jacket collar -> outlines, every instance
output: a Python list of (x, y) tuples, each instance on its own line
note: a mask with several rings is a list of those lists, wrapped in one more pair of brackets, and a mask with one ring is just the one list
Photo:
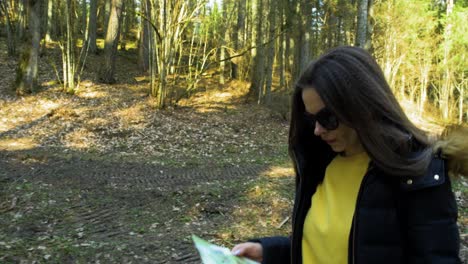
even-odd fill
[(446, 174), (445, 161), (439, 157), (435, 156), (431, 161), (429, 166), (425, 174), (419, 177), (402, 177), (400, 181), (400, 186), (403, 191), (410, 191), (417, 190), (440, 185), (444, 183), (446, 179)]

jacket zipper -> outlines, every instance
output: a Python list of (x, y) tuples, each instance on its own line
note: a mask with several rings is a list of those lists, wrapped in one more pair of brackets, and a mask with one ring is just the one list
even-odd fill
[(355, 231), (356, 227), (355, 222), (355, 218), (353, 218), (353, 232), (352, 236), (353, 234), (352, 247), (352, 264), (356, 263), (355, 262), (355, 253), (354, 255), (355, 249)]
[[(295, 235), (297, 227), (296, 223), (297, 221), (297, 212), (302, 200), (302, 187), (303, 189), (302, 183), (303, 185), (302, 178), (302, 169), (297, 160), (297, 156), (295, 150), (294, 153), (294, 159), (296, 159), (296, 168), (298, 175), (298, 193), (296, 193), (297, 202), (296, 200), (295, 202), (295, 206), (297, 206), (294, 211), (293, 220), (292, 218), (293, 224), (293, 231), (291, 235), (291, 250), (293, 247), (293, 243), (295, 243), (296, 245), (295, 239)], [(294, 252), (291, 252), (291, 263), (292, 263)]]
[[(297, 213), (298, 209), (296, 208), (296, 213), (294, 216), (294, 222), (293, 224), (294, 228), (291, 237), (291, 248), (295, 248), (300, 247), (300, 241), (296, 241), (297, 231), (298, 227), (297, 226)], [(298, 208), (301, 206), (302, 202), (302, 197), (299, 197), (298, 204)], [(293, 263), (293, 261), (294, 255), (296, 251), (295, 252), (291, 252), (291, 263)], [(297, 257), (296, 255), (295, 262), (297, 262), (298, 255)], [(301, 190), (299, 190), (299, 194), (302, 194)], [(295, 246), (296, 247), (293, 247), (293, 242)], [(296, 233), (296, 237), (295, 235)]]
[(352, 236), (353, 234), (352, 241), (352, 264), (354, 264), (356, 263), (355, 256), (356, 247), (355, 246), (356, 234), (357, 224), (357, 220), (359, 205), (361, 199), (361, 195), (366, 181), (368, 177), (369, 171), (371, 170), (372, 166), (372, 164), (369, 164), (368, 170), (366, 172), (363, 179), (359, 189), (358, 196), (356, 202), (355, 211), (352, 224), (353, 226), (353, 231)]

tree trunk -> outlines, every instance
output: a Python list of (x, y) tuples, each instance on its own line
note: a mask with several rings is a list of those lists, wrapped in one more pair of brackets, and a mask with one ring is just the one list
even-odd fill
[(271, 103), (271, 94), (273, 71), (274, 66), (275, 50), (275, 41), (273, 41), (275, 34), (276, 17), (277, 15), (276, 11), (278, 6), (275, 4), (275, 0), (270, 0), (269, 7), (268, 21), (269, 25), (268, 39), (270, 41), (267, 46), (267, 50), (266, 54), (267, 60), (265, 71), (266, 78), (264, 92), (264, 103), (268, 105)]
[(107, 32), (106, 36), (105, 47), (105, 64), (101, 72), (101, 81), (105, 83), (115, 83), (116, 81), (114, 77), (115, 66), (115, 62), (117, 53), (117, 48), (120, 31), (120, 23), (122, 16), (122, 12), (123, 0), (112, 0), (112, 4), (111, 13), (109, 19)]
[(82, 19), (79, 15), (79, 9), (80, 5), (79, 1), (75, 0), (73, 0), (69, 2), (69, 4), (70, 8), (75, 11), (73, 11), (71, 20), (73, 20), (73, 27), (74, 25), (73, 32), (75, 33), (74, 36), (74, 41), (77, 41), (77, 36), (79, 36), (82, 32), (82, 26), (81, 19)]
[(111, 12), (111, 4), (113, 0), (104, 0), (104, 10), (103, 15), (104, 19), (103, 23), (104, 35), (107, 36), (107, 32), (109, 21), (110, 16)]
[(369, 51), (372, 52), (373, 52), (372, 40), (372, 36), (374, 31), (374, 27), (375, 21), (374, 17), (373, 4), (374, 0), (368, 0), (368, 9), (367, 28), (367, 33), (366, 42), (364, 48)]
[(83, 43), (86, 43), (87, 36), (88, 20), (88, 6), (86, 2), (86, 0), (81, 0), (81, 17), (80, 30), (83, 41)]
[(82, 0), (82, 6), (81, 29), (81, 33), (83, 36), (83, 42), (85, 42), (87, 38), (86, 34), (87, 32), (87, 16), (88, 18), (87, 9), (87, 2), (86, 0)]
[(264, 49), (262, 45), (263, 36), (262, 35), (262, 19), (260, 19), (262, 16), (262, 0), (256, 0), (255, 3), (257, 5), (253, 5), (254, 2), (252, 2), (252, 8), (253, 12), (252, 21), (255, 21), (255, 26), (252, 31), (252, 40), (256, 48), (252, 49), (253, 67), (251, 80), (251, 84), (249, 93), (254, 96), (258, 99), (258, 103), (262, 102), (264, 80), (265, 74), (264, 70), (265, 64), (264, 55), (263, 53)]
[[(232, 38), (234, 42), (234, 49), (237, 53), (239, 51), (240, 47), (244, 47), (245, 43), (245, 18), (246, 0), (241, 0), (237, 1), (238, 6), (237, 7), (237, 19), (235, 29), (233, 30), (233, 34)], [(239, 59), (232, 63), (231, 78), (236, 79), (238, 78), (239, 61), (243, 62), (241, 61), (243, 60)]]
[(24, 41), (25, 39), (25, 34), (27, 22), (27, 17), (28, 13), (27, 10), (29, 3), (28, 5), (28, 0), (18, 0), (19, 9), (19, 13), (17, 25), (17, 30), (16, 30), (18, 38), (20, 41)]
[(53, 0), (52, 13), (51, 26), (51, 30), (50, 35), (51, 39), (59, 39), (65, 34), (62, 29), (63, 27), (63, 18), (64, 14), (60, 11), (63, 9), (63, 1), (55, 0)]
[(97, 49), (96, 41), (97, 37), (97, 0), (91, 0), (90, 3), (90, 10), (88, 26), (87, 41), (88, 48), (90, 53), (96, 54), (98, 50)]
[[(250, 21), (253, 23), (247, 23), (250, 24), (250, 44), (252, 47), (256, 47), (257, 42), (257, 29), (258, 21), (259, 21), (257, 13), (258, 13), (257, 4), (258, 6), (258, 1), (262, 1), (260, 0), (252, 0), (250, 6)], [(251, 55), (252, 59), (255, 58), (255, 57), (258, 52), (259, 51), (255, 48), (251, 50)]]
[(295, 43), (295, 52), (293, 76), (294, 79), (298, 78), (302, 70), (306, 68), (310, 60), (310, 53), (311, 31), (310, 27), (312, 20), (311, 22), (312, 13), (311, 15), (312, 6), (310, 1), (306, 0), (302, 0), (296, 7), (297, 13), (301, 14), (296, 19), (296, 24), (298, 29), (296, 30)]
[[(150, 43), (153, 43), (152, 36), (152, 31), (148, 21), (142, 18), (141, 22), (141, 26), (139, 44), (139, 67), (142, 72), (147, 72), (149, 68), (149, 62), (150, 56), (149, 52), (150, 48)], [(146, 18), (150, 18), (151, 10), (151, 6), (149, 0), (141, 0), (141, 11)]]
[(8, 1), (3, 1), (5, 2), (0, 2), (0, 10), (4, 15), (6, 19), (5, 24), (6, 22), (7, 43), (8, 55), (13, 58), (16, 54), (16, 36), (14, 31), (15, 27), (13, 23), (13, 21), (10, 16), (10, 11), (12, 7), (10, 6), (9, 5)]
[(458, 123), (461, 124), (463, 123), (463, 109), (464, 93), (464, 87), (462, 87), (460, 91), (459, 104), (459, 118)]
[(29, 0), (28, 3), (30, 11), (30, 21), (31, 47), (24, 52), (29, 53), (29, 57), (27, 65), (25, 68), (21, 68), (21, 62), (20, 64), (18, 74), (22, 77), (17, 88), (17, 93), (20, 94), (30, 93), (36, 91), (37, 83), (38, 59), (40, 43), (40, 29), (41, 25), (39, 13), (40, 13), (41, 0)]
[(283, 0), (281, 4), (279, 11), (280, 10), (279, 18), (280, 20), (279, 24), (281, 25), (280, 30), (281, 28), (281, 33), (278, 44), (278, 60), (279, 72), (280, 76), (279, 83), (280, 89), (282, 89), (286, 88), (285, 75), (285, 64), (284, 66), (285, 58), (285, 47), (286, 43), (285, 38), (285, 28), (283, 23), (285, 11), (285, 5)]
[(41, 39), (45, 38), (45, 35), (47, 27), (47, 22), (48, 4), (48, 0), (42, 0), (41, 3), (39, 16), (41, 17), (41, 26), (40, 30), (41, 34)]
[(123, 31), (121, 35), (121, 47), (122, 51), (127, 49), (126, 45), (129, 38), (130, 33), (132, 26), (133, 17), (135, 16), (134, 9), (134, 1), (132, 0), (126, 0), (126, 2), (124, 5), (124, 9), (125, 17), (122, 19), (123, 23), (122, 28), (123, 26)]
[(222, 26), (220, 27), (221, 31), (219, 35), (220, 35), (220, 65), (219, 69), (220, 73), (220, 78), (219, 80), (220, 84), (225, 84), (225, 80), (226, 62), (225, 58), (227, 57), (226, 43), (228, 42), (229, 34), (229, 23), (228, 19), (229, 15), (228, 13), (229, 7), (229, 2), (228, 0), (224, 0), (222, 3), (222, 11), (221, 16), (223, 17), (222, 22)]
[(335, 35), (336, 33), (336, 42), (338, 46), (343, 45), (343, 41), (342, 34), (341, 35), (342, 30), (343, 18), (340, 16), (338, 16), (337, 19), (337, 25)]
[(45, 37), (45, 42), (50, 42), (51, 40), (52, 23), (53, 13), (53, 5), (54, 0), (48, 0), (47, 3), (47, 21)]
[(12, 24), (11, 20), (9, 18), (9, 14), (6, 14), (6, 22), (7, 40), (8, 56), (13, 57), (16, 55), (16, 41), (15, 32), (13, 31), (14, 27)]
[[(136, 4), (135, 0), (128, 0), (129, 2), (127, 10), (129, 19), (128, 20), (128, 25), (127, 23), (128, 28), (127, 31), (129, 35), (131, 31), (134, 27), (135, 29), (136, 17)], [(134, 37), (133, 35), (132, 37)]]
[[(461, 124), (463, 123), (463, 103), (465, 99), (464, 91), (465, 89), (465, 85), (463, 81), (462, 82), (457, 88), (458, 88), (459, 95), (458, 110), (458, 123)], [(464, 80), (464, 72), (462, 72), (461, 80)]]
[(329, 49), (336, 46), (336, 35), (337, 21), (338, 20), (335, 14), (333, 9), (329, 6), (327, 9), (327, 16), (328, 20), (325, 23), (327, 24), (327, 28), (326, 33), (327, 31), (326, 37), (327, 49)]
[(423, 51), (423, 52), (422, 56), (418, 59), (421, 61), (420, 64), (420, 77), (419, 75), (420, 81), (419, 80), (420, 86), (420, 90), (419, 95), (420, 93), (419, 102), (419, 114), (420, 118), (423, 115), (427, 98), (427, 88), (429, 85), (430, 78), (429, 77), (430, 69), (431, 65), (429, 52)]
[(314, 10), (311, 17), (313, 22), (312, 25), (312, 30), (311, 35), (312, 33), (312, 38), (311, 42), (314, 49), (311, 50), (311, 55), (310, 53), (311, 58), (314, 58), (318, 56), (318, 54), (321, 50), (322, 46), (320, 41), (321, 37), (321, 24), (323, 20), (322, 21), (321, 12), (321, 6), (319, 1), (317, 1), (314, 6)]
[[(151, 40), (148, 47), (149, 61), (148, 65), (150, 73), (150, 91), (152, 96), (155, 97), (157, 96), (158, 88), (158, 74), (159, 70), (158, 65), (158, 60), (159, 60), (157, 51), (158, 43), (157, 34), (152, 30), (154, 29), (149, 29), (150, 34), (148, 36), (148, 40)], [(146, 17), (152, 21), (157, 21), (158, 14), (156, 10), (156, 0), (147, 0), (146, 3), (147, 3), (146, 10), (148, 16)], [(147, 27), (149, 28), (149, 22)], [(156, 102), (156, 106), (158, 106), (157, 104)]]
[(284, 56), (285, 60), (284, 62), (285, 68), (285, 72), (289, 72), (292, 76), (293, 74), (293, 63), (294, 59), (291, 55), (291, 53), (293, 46), (295, 34), (293, 32), (293, 24), (294, 22), (292, 13), (293, 9), (293, 6), (290, 1), (286, 1), (285, 6), (285, 20), (287, 31), (286, 29), (285, 36), (285, 46), (284, 51), (285, 55)]
[[(300, 74), (301, 62), (301, 48), (303, 41), (302, 42), (303, 37), (302, 20), (300, 16), (296, 16), (293, 20), (294, 26), (293, 28), (296, 28), (292, 31), (293, 36), (292, 41), (293, 39), (293, 63), (291, 67), (292, 67), (292, 77), (294, 80), (298, 78)], [(301, 4), (300, 2), (296, 2), (293, 7), (296, 13), (300, 13)]]
[(226, 49), (224, 46), (225, 44), (223, 40), (221, 43), (220, 58), (220, 65), (219, 69), (220, 73), (220, 78), (219, 80), (220, 84), (225, 84), (225, 76), (226, 60), (225, 62), (226, 54)]
[(121, 28), (121, 32), (119, 36), (120, 50), (126, 51), (126, 44), (128, 31), (128, 26), (130, 14), (127, 10), (128, 6), (128, 0), (124, 0), (123, 2), (122, 9), (122, 16), (120, 28)]
[(364, 49), (367, 41), (367, 32), (368, 18), (368, 14), (369, 0), (359, 0), (358, 5), (358, 12), (356, 36), (356, 41), (355, 45), (360, 47)]
[[(439, 107), (442, 114), (442, 118), (445, 120), (449, 120), (449, 115), (450, 99), (452, 92), (453, 88), (452, 87), (452, 70), (450, 67), (449, 63), (451, 48), (451, 39), (452, 29), (453, 25), (448, 21), (445, 27), (444, 38), (444, 43), (443, 67), (444, 71), (443, 76), (442, 86), (440, 90), (440, 96), (439, 94), (440, 103)], [(454, 0), (447, 0), (446, 18), (449, 18), (453, 11), (454, 4)]]
[(75, 55), (75, 40), (76, 42), (75, 33), (78, 31), (74, 25), (75, 20), (73, 15), (75, 11), (75, 7), (73, 4), (72, 0), (65, 0), (65, 15), (66, 25), (65, 44), (62, 51), (63, 71), (63, 90), (69, 93), (74, 93), (75, 87), (75, 74), (76, 70)]

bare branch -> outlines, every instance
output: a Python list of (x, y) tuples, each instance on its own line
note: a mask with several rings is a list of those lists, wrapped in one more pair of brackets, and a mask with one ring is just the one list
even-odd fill
[(272, 38), (265, 42), (260, 45), (256, 46), (252, 46), (248, 47), (242, 51), (242, 52), (226, 58), (222, 60), (217, 60), (210, 63), (210, 64), (217, 63), (230, 60), (233, 58), (240, 57), (244, 55), (248, 52), (259, 47), (263, 47), (274, 41), (285, 32), (283, 31), (279, 33)]
[(161, 41), (162, 39), (162, 38), (158, 30), (158, 29), (154, 23), (148, 18), (140, 12), (136, 12), (136, 15), (138, 15), (149, 23), (155, 31), (158, 37), (158, 40)]

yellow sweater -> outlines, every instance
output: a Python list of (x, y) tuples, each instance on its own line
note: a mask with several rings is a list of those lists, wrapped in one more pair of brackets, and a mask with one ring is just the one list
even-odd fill
[(312, 204), (305, 219), (303, 232), (302, 247), (303, 264), (346, 264), (348, 259), (348, 240), (360, 185), (367, 170), (370, 159), (367, 154), (364, 152), (349, 157), (337, 155), (327, 167), (323, 182), (318, 186), (316, 191), (312, 198)]

